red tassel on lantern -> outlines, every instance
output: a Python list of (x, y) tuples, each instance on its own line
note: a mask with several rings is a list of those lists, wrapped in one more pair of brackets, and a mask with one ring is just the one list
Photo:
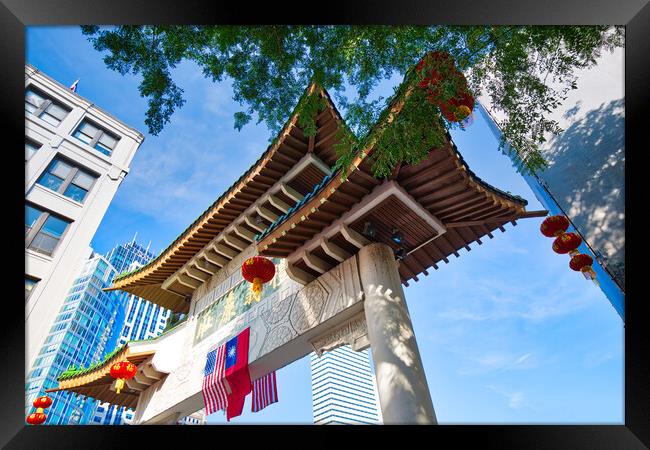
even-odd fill
[(242, 277), (253, 284), (252, 289), (253, 297), (256, 301), (260, 301), (263, 284), (272, 280), (275, 275), (275, 266), (271, 260), (267, 258), (259, 256), (255, 256), (246, 260), (242, 265)]

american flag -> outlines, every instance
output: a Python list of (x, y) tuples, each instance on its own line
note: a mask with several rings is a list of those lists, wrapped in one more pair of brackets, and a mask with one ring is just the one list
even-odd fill
[(202, 389), (207, 415), (211, 414), (216, 411), (226, 409), (227, 405), (227, 393), (225, 385), (225, 352), (226, 348), (225, 343), (214, 350), (208, 352), (204, 375)]
[(275, 370), (253, 382), (252, 395), (252, 412), (257, 412), (263, 409), (267, 406), (278, 401), (276, 378)]
[(77, 79), (70, 87), (69, 89), (74, 92), (76, 92), (78, 83), (81, 80)]

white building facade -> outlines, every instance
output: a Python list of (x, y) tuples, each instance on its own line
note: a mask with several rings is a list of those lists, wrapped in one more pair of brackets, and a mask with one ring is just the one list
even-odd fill
[(314, 423), (323, 425), (332, 424), (378, 424), (382, 422), (380, 409), (378, 405), (378, 398), (375, 378), (371, 368), (370, 350), (354, 351), (347, 345), (325, 353), (318, 357), (315, 353), (311, 354), (312, 398)]
[(177, 425), (205, 425), (207, 422), (206, 414), (205, 413), (205, 409), (202, 409), (188, 416), (182, 418), (178, 420)]
[(129, 170), (130, 163), (145, 137), (137, 130), (130, 127), (27, 63), (25, 69), (25, 216), (26, 220), (25, 273), (26, 371), (31, 367), (82, 263), (88, 246), (119, 186)]

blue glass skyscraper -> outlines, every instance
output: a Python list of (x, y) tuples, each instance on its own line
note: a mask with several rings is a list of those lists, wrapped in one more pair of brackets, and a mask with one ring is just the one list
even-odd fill
[[(160, 334), (171, 312), (124, 292), (118, 291), (105, 292), (101, 290), (110, 285), (115, 276), (125, 270), (130, 270), (153, 259), (155, 254), (136, 242), (134, 238), (131, 242), (119, 245), (103, 256), (91, 252), (80, 273), (73, 285), (27, 378), (26, 387), (26, 414), (33, 409), (31, 404), (36, 397), (43, 394), (46, 389), (57, 388), (57, 376), (71, 365), (88, 367), (128, 340), (145, 339)], [(73, 424), (102, 423), (95, 420), (98, 402), (65, 392), (51, 392), (50, 396), (54, 402), (47, 412), (47, 424)], [(122, 407), (103, 405), (106, 417), (104, 423), (118, 424), (129, 418), (129, 413)], [(134, 325), (137, 332), (136, 338), (131, 337)], [(128, 317), (130, 326), (125, 328), (125, 322)]]
[[(91, 252), (90, 257), (84, 264), (80, 274), (73, 284), (58, 314), (27, 378), (26, 387), (26, 413), (31, 412), (33, 400), (47, 389), (55, 388), (59, 385), (55, 378), (71, 365), (86, 367), (99, 360), (115, 346), (118, 334), (113, 331), (120, 304), (116, 301), (114, 294), (101, 291), (110, 285), (117, 272), (104, 257)], [(97, 405), (95, 401), (78, 397), (68, 392), (53, 392), (49, 394), (53, 401), (52, 405), (47, 411), (47, 424), (62, 424), (87, 423)]]
[[(120, 305), (118, 309), (110, 340), (112, 349), (123, 345), (128, 341), (148, 339), (157, 336), (162, 332), (172, 312), (127, 292), (119, 291), (113, 291)], [(149, 247), (145, 247), (137, 243), (134, 237), (131, 242), (119, 245), (106, 254), (106, 258), (115, 268), (118, 274), (127, 271), (132, 271), (145, 264), (155, 257), (155, 253), (149, 251)], [(97, 407), (90, 421), (91, 424), (117, 425), (130, 423), (133, 416), (133, 412), (122, 407), (101, 402)]]
[(126, 271), (130, 271), (133, 264), (144, 265), (146, 264), (155, 257), (155, 253), (149, 250), (149, 246), (145, 247), (136, 242), (137, 232), (132, 241), (127, 243), (118, 245), (106, 254), (105, 257), (114, 267), (118, 274)]

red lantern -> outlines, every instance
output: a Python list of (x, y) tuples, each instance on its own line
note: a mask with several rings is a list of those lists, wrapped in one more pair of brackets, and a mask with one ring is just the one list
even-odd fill
[(242, 265), (242, 277), (253, 284), (252, 289), (253, 297), (256, 301), (260, 300), (262, 285), (272, 280), (275, 275), (275, 266), (271, 260), (267, 258), (259, 256), (255, 256), (246, 260)]
[(32, 413), (27, 416), (26, 420), (28, 424), (33, 425), (39, 425), (45, 422), (45, 421), (47, 417), (44, 413), (40, 413), (39, 412), (35, 413)]
[(475, 101), (473, 96), (469, 92), (465, 92), (457, 97), (450, 100), (449, 104), (455, 113), (455, 117), (456, 121), (461, 121), (470, 115), (474, 107)]
[[(448, 72), (450, 67), (453, 67), (453, 61), (448, 54), (441, 52), (432, 52), (434, 53), (429, 53), (420, 61), (416, 67), (416, 69), (423, 77), (418, 85), (420, 88), (427, 89), (432, 93), (437, 92), (437, 88), (442, 80), (444, 78), (440, 71)], [(435, 104), (435, 100), (429, 99)]]
[(570, 259), (569, 265), (572, 270), (582, 272), (585, 278), (592, 280), (596, 279), (596, 273), (592, 268), (593, 260), (591, 256), (584, 254), (576, 254)]
[(116, 384), (116, 393), (119, 394), (124, 385), (126, 379), (130, 379), (134, 377), (137, 371), (137, 366), (129, 361), (121, 361), (112, 365), (110, 369), (110, 374), (112, 377), (117, 379)]
[(469, 116), (473, 110), (475, 101), (472, 95), (468, 93), (464, 93), (457, 97), (452, 99), (447, 103), (441, 103), (438, 105), (443, 116), (450, 122), (461, 122)]
[[(455, 67), (455, 62), (452, 56), (445, 52), (436, 51), (426, 54), (416, 66), (416, 70), (422, 78), (418, 84), (419, 87), (427, 90), (427, 98), (429, 102), (440, 107), (441, 113), (449, 122), (460, 122), (469, 117), (474, 107), (475, 101), (467, 86), (467, 81), (463, 73)], [(451, 98), (443, 97), (443, 81), (453, 82), (455, 95)]]
[(550, 216), (545, 219), (540, 226), (540, 230), (543, 235), (547, 237), (556, 237), (562, 235), (566, 231), (569, 226), (569, 220), (565, 216), (561, 215), (553, 215), (555, 216)]
[(577, 249), (582, 242), (582, 238), (575, 233), (571, 232), (572, 233), (564, 233), (559, 236), (554, 240), (552, 248), (556, 253), (563, 254), (570, 253), (568, 254), (574, 255), (578, 253)]
[(36, 408), (41, 408), (41, 409), (50, 407), (52, 403), (52, 399), (47, 396), (41, 396), (34, 400), (33, 405)]

